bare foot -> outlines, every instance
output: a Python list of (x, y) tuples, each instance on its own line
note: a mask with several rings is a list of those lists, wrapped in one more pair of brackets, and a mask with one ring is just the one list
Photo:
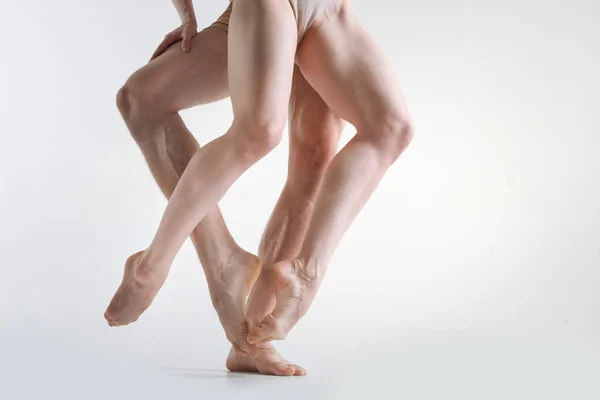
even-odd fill
[(145, 265), (144, 258), (145, 252), (141, 251), (134, 254), (128, 258), (125, 265), (122, 283), (113, 297), (104, 315), (110, 326), (120, 326), (135, 322), (144, 311), (149, 307), (157, 293), (165, 282), (168, 272), (161, 271), (152, 269)]
[(248, 302), (246, 314), (249, 326), (248, 343), (262, 345), (274, 340), (283, 340), (299, 320), (308, 310), (317, 292), (321, 280), (316, 273), (309, 273), (303, 261), (297, 257), (290, 260), (277, 263), (270, 268), (264, 268), (252, 290)]
[(236, 351), (232, 348), (226, 361), (226, 365), (227, 369), (233, 372), (257, 372), (268, 375), (289, 376), (302, 376), (306, 375), (306, 370), (300, 366), (290, 363), (286, 360), (269, 344), (264, 347), (259, 349), (259, 353), (257, 357), (253, 358), (245, 354)]
[(260, 260), (254, 255), (240, 249), (231, 254), (227, 262), (215, 271), (205, 269), (211, 300), (228, 339), (236, 351), (250, 354), (254, 356), (258, 356), (258, 348), (247, 342), (248, 327), (244, 313), (246, 299), (250, 290), (257, 278), (260, 271)]

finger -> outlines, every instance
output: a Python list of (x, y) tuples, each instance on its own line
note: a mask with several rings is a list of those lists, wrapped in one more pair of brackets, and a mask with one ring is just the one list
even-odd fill
[(170, 46), (179, 39), (173, 32), (168, 34), (167, 34), (163, 40), (159, 45), (153, 54), (150, 60), (151, 61), (159, 56), (166, 51), (169, 47)]
[(152, 55), (150, 61), (154, 60), (156, 58), (162, 54), (163, 54), (170, 45), (171, 43), (166, 37), (159, 45), (155, 51)]
[(191, 49), (191, 35), (187, 34), (184, 34), (182, 42), (182, 50), (185, 52), (189, 52)]

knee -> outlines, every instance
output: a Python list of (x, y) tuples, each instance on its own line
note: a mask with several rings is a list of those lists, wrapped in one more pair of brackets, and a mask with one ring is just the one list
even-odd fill
[(127, 82), (118, 90), (116, 98), (116, 104), (118, 109), (122, 116), (126, 121), (131, 119), (131, 112), (134, 101), (132, 90), (129, 82)]
[(291, 118), (289, 127), (290, 135), (290, 156), (302, 160), (302, 165), (306, 168), (308, 175), (322, 174), (337, 152), (337, 148), (340, 135), (343, 129), (344, 123), (341, 119), (336, 116), (326, 116), (320, 119), (318, 115), (314, 119), (306, 118)]
[(134, 122), (147, 110), (149, 102), (149, 96), (145, 88), (144, 82), (142, 82), (134, 73), (117, 92), (116, 101), (117, 107), (123, 118), (127, 123)]
[(282, 133), (285, 126), (285, 118), (268, 116), (262, 118), (254, 116), (253, 118), (238, 118), (234, 120), (234, 130), (238, 136), (242, 146), (243, 157), (244, 156), (254, 160), (261, 158), (267, 154), (279, 144), (282, 138)]
[(410, 144), (414, 137), (414, 125), (411, 118), (405, 113), (397, 111), (391, 111), (379, 116), (376, 123), (371, 125), (371, 139), (374, 141), (381, 160), (390, 165), (395, 161)]

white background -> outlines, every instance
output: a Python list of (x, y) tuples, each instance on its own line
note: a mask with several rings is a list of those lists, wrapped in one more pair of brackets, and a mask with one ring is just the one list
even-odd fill
[[(165, 33), (178, 26), (177, 14), (168, 0), (2, 2), (0, 6), (0, 239), (2, 274), (0, 281), (0, 362), (5, 398), (56, 398), (127, 398), (197, 397), (211, 392), (218, 398), (288, 393), (291, 398), (436, 398), (577, 398), (598, 398), (597, 376), (600, 358), (600, 159), (600, 101), (600, 3), (593, 1), (421, 1), (353, 0), (356, 13), (393, 62), (417, 126), (417, 139), (390, 171), (341, 244), (310, 312), (279, 348), (286, 357), (308, 368), (309, 377), (295, 380), (224, 374), (224, 360), (229, 348), (210, 303), (201, 268), (191, 245), (186, 243), (162, 292), (136, 325), (110, 330), (101, 316), (121, 278), (125, 256), (148, 245), (166, 204), (116, 109), (114, 95), (130, 74), (145, 63)], [(271, 154), (242, 177), (220, 204), (233, 235), (244, 248), (254, 251), (286, 176), (286, 140)], [(182, 113), (201, 144), (223, 133), (232, 119), (228, 100)], [(196, 11), (201, 26), (213, 22), (227, 2), (197, 2)], [(344, 141), (353, 135), (349, 126)]]

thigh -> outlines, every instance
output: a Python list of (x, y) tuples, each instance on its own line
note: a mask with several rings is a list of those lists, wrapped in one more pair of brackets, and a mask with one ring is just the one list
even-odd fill
[(345, 122), (332, 111), (318, 94), (306, 80), (298, 68), (295, 67), (289, 106), (289, 146), (288, 177), (286, 183), (286, 187), (291, 190), (300, 202), (312, 202), (322, 176), (330, 162), (336, 154), (341, 133)]
[(146, 104), (150, 104), (156, 113), (171, 113), (198, 105), (214, 102), (229, 96), (227, 70), (227, 32), (217, 28), (210, 28), (200, 32), (193, 37), (190, 52), (186, 53), (182, 51), (180, 42), (175, 43), (161, 55), (144, 66), (134, 73), (129, 80), (131, 85), (137, 85), (137, 93), (141, 93), (147, 99)]
[(298, 145), (317, 147), (336, 147), (344, 125), (344, 121), (334, 113), (321, 97), (307, 81), (297, 66), (294, 69), (288, 113), (289, 117), (289, 128), (291, 151)]
[(272, 123), (274, 118), (285, 120), (290, 93), (296, 46), (297, 30), (293, 13), (287, 0), (234, 0), (229, 29), (228, 54), (229, 63), (228, 68), (231, 100), (235, 119), (263, 123)]
[(351, 123), (361, 132), (368, 124), (384, 115), (409, 114), (392, 67), (380, 48), (360, 24), (356, 18), (349, 1), (345, 0), (340, 8), (326, 16), (320, 24), (308, 31), (298, 49), (297, 59), (301, 70), (308, 81), (337, 115)]

